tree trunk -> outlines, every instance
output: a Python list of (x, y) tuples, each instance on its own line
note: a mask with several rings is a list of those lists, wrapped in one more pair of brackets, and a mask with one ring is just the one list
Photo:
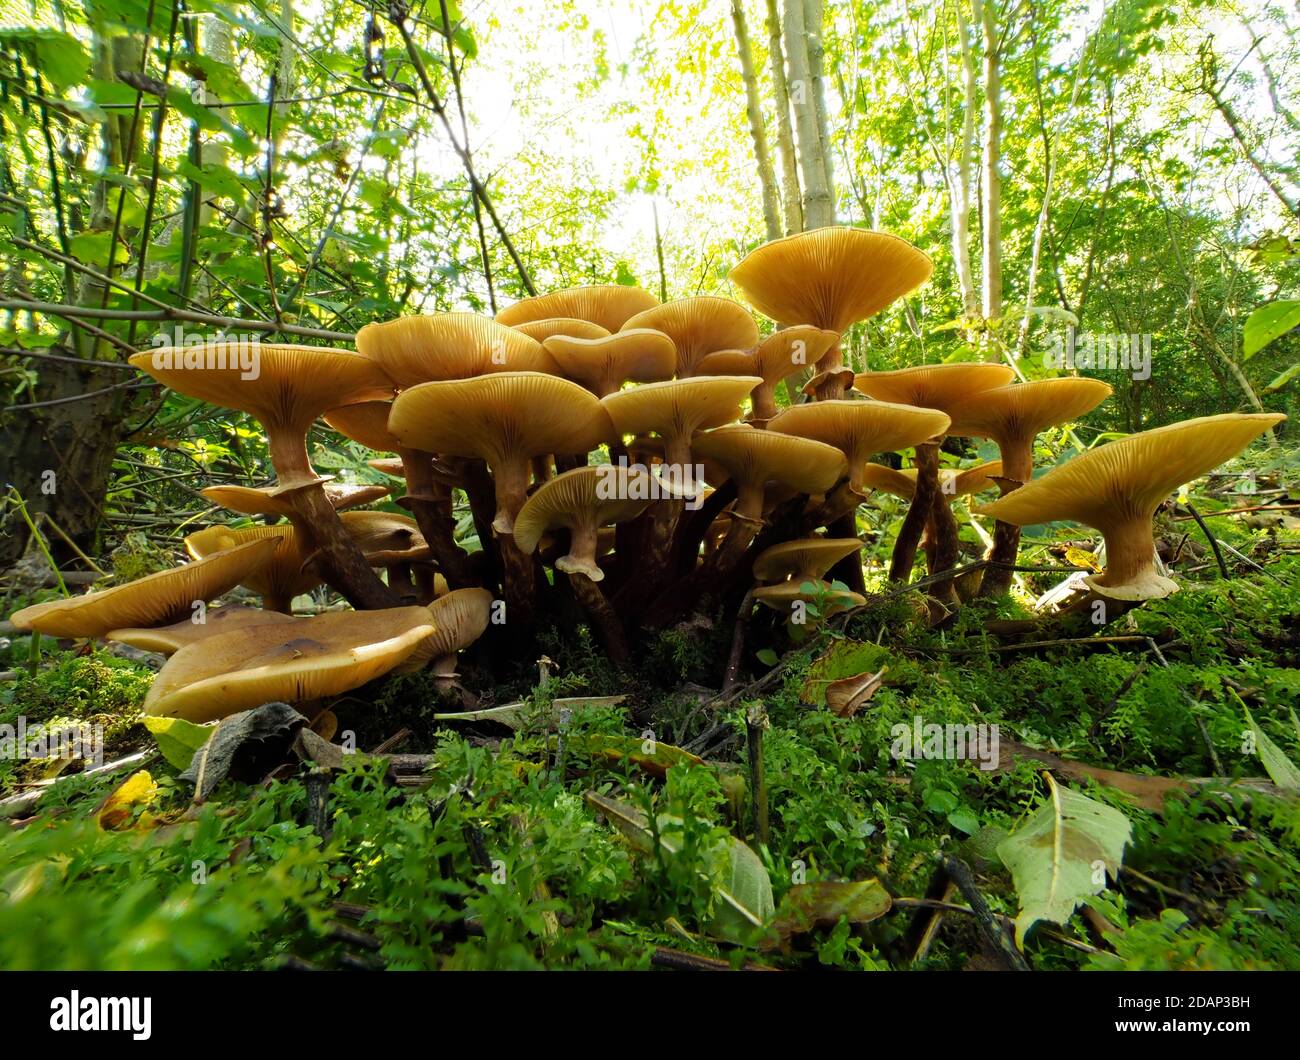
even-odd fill
[(780, 17), (776, 0), (767, 0), (767, 26), (774, 101), (777, 117), (777, 141), (781, 165), (785, 234), (794, 234), (803, 231), (802, 194), (799, 179), (790, 110), (789, 95), (785, 72), (785, 64)]
[(781, 236), (780, 204), (763, 121), (756, 74), (742, 0), (732, 0), (731, 9), (746, 97), (746, 109), (762, 194), (764, 220), (767, 240), (774, 240)]
[(971, 43), (969, 26), (966, 18), (964, 0), (959, 0), (956, 5), (959, 43), (963, 75), (963, 102), (961, 144), (958, 159), (958, 171), (955, 192), (952, 197), (951, 210), (952, 241), (955, 266), (960, 288), (964, 315), (972, 320), (979, 314), (979, 299), (971, 266), (970, 247), (971, 170), (973, 161), (977, 99), (977, 88), (975, 64)]
[(809, 57), (804, 0), (786, 0), (784, 12), (784, 33), (788, 70), (788, 85), (798, 146), (799, 166), (804, 188), (804, 223), (807, 231), (833, 224), (833, 212), (829, 189), (826, 183), (826, 165), (822, 155)]
[(824, 70), (825, 58), (823, 38), (824, 10), (824, 0), (803, 0), (805, 27), (810, 72), (812, 84), (812, 102), (815, 110), (817, 131), (828, 201), (829, 223), (833, 223), (836, 215), (836, 198), (833, 157), (827, 108)]
[[(975, 0), (983, 32), (985, 99), (984, 140), (982, 166), (982, 225), (983, 247), (982, 276), (982, 312), (986, 321), (997, 322), (1002, 316), (1001, 183), (1000, 171), (1002, 122), (1000, 54), (994, 0)], [(997, 349), (990, 347), (989, 359), (998, 359)]]

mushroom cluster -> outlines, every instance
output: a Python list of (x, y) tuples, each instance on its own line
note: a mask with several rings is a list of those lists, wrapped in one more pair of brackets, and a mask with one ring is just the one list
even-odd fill
[[(1109, 567), (1088, 582), (1093, 592), (1128, 601), (1164, 595), (1175, 587), (1156, 567), (1150, 519), (1170, 491), (1233, 456), (1284, 416), (1234, 414), (1189, 421), (1113, 441), (1034, 479), (1034, 443), (1040, 432), (1083, 416), (1110, 395), (1107, 384), (1075, 377), (1016, 383), (1013, 369), (991, 363), (948, 363), (855, 374), (844, 366), (840, 337), (929, 279), (931, 259), (898, 236), (833, 226), (763, 244), (732, 269), (731, 278), (749, 304), (776, 325), (765, 338), (750, 308), (729, 299), (701, 295), (663, 303), (637, 286), (583, 286), (525, 299), (489, 318), (465, 312), (422, 315), (367, 325), (356, 335), (356, 350), (257, 344), (251, 366), (226, 343), (137, 354), (132, 363), (179, 393), (251, 415), (264, 427), (278, 481), (272, 488), (210, 487), (204, 494), (219, 505), (267, 520), (257, 527), (210, 526), (185, 539), (193, 562), (141, 582), (17, 613), (16, 625), (64, 636), (110, 636), (172, 652), (148, 709), (208, 717), (292, 686), (315, 698), (388, 671), (431, 665), (441, 685), (456, 677), (455, 655), (496, 623), (509, 627), (503, 650), (526, 648), (539, 619), (583, 611), (615, 663), (627, 664), (632, 631), (669, 626), (707, 603), (737, 613), (757, 602), (787, 612), (811, 601), (851, 608), (865, 600), (858, 508), (879, 491), (906, 500), (887, 574), (897, 583), (911, 580), (919, 548), (932, 576), (960, 565), (954, 497), (998, 487), (1002, 498), (972, 510), (997, 519), (981, 593), (1005, 591), (1016, 562), (1021, 526), (1063, 519), (1087, 523), (1104, 535)], [(381, 454), (371, 464), (404, 481), (406, 516), (358, 508), (383, 494), (331, 481), (312, 467), (305, 438), (321, 424)], [(215, 608), (204, 637), (185, 625), (195, 601), (210, 600), (239, 583), (262, 596), (264, 609)], [(946, 436), (985, 438), (999, 445), (1000, 461), (969, 467), (940, 466)], [(355, 610), (291, 618), (294, 597), (324, 583)], [(929, 593), (955, 603), (971, 586), (930, 578)], [(880, 453), (909, 453), (913, 467), (900, 471), (871, 461)], [(779, 409), (776, 390), (783, 381), (794, 401)]]

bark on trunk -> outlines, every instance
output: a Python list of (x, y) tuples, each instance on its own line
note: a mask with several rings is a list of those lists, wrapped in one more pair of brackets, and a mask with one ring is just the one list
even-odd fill
[[(1002, 315), (1001, 183), (1000, 171), (1002, 122), (1000, 53), (994, 0), (976, 0), (983, 33), (985, 94), (984, 141), (982, 165), (982, 221), (983, 249), (982, 272), (982, 312), (986, 321), (998, 321)], [(997, 359), (1000, 355), (995, 346), (990, 346), (989, 359)]]
[(746, 110), (762, 195), (764, 221), (767, 240), (773, 240), (781, 237), (780, 203), (764, 126), (756, 73), (744, 10), (743, 0), (732, 0), (731, 10), (746, 98)]
[(781, 167), (785, 233), (789, 235), (803, 231), (802, 198), (790, 111), (790, 102), (785, 70), (785, 60), (780, 17), (777, 0), (767, 0), (767, 27), (774, 102), (777, 118), (777, 141)]
[(822, 155), (806, 29), (805, 6), (803, 0), (786, 0), (784, 12), (784, 39), (788, 68), (788, 86), (798, 146), (799, 166), (804, 188), (804, 227), (810, 230), (833, 224), (833, 208), (826, 180), (826, 166)]

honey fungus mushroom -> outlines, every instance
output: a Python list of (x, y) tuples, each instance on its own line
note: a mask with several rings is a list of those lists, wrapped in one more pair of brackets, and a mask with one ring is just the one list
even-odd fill
[(640, 287), (619, 285), (584, 285), (523, 299), (499, 311), (496, 316), (496, 322), (519, 329), (523, 325), (558, 317), (575, 318), (598, 326), (611, 333), (620, 330), (632, 316), (659, 304), (657, 299)]
[(469, 313), (441, 313), (400, 317), (394, 320), (366, 325), (356, 334), (357, 349), (387, 374), (400, 389), (431, 381), (465, 379), (495, 372), (552, 371), (555, 366), (538, 341), (519, 331), (477, 314)]
[(178, 649), (158, 673), (143, 703), (144, 714), (155, 717), (178, 717), (194, 722), (212, 721), (271, 702), (304, 703), (347, 692), (385, 674), (407, 659), (420, 643), (436, 631), (427, 607), (411, 606), (364, 612), (332, 612), (283, 624), (247, 626), (214, 636)]
[[(753, 307), (773, 320), (786, 325), (810, 325), (842, 335), (852, 324), (868, 319), (928, 280), (934, 267), (929, 257), (905, 240), (887, 233), (844, 227), (825, 227), (767, 242), (752, 251), (730, 271), (730, 277)], [(838, 339), (816, 364), (821, 374), (842, 368), (842, 355)], [(839, 398), (844, 393), (838, 376), (831, 375), (818, 397)]]
[[(1033, 472), (1033, 447), (1036, 436), (1048, 428), (1072, 421), (1092, 410), (1114, 392), (1107, 383), (1087, 378), (1055, 378), (997, 387), (981, 391), (950, 406), (953, 421), (949, 434), (989, 438), (998, 444), (1001, 458), (1003, 490), (1009, 491), (1030, 480)], [(984, 574), (982, 588), (983, 595), (997, 595), (1005, 591), (1010, 584), (1018, 552), (1020, 529), (1012, 524), (1000, 522), (995, 526), (994, 543), (988, 555), (993, 564)]]
[(453, 687), (456, 677), (457, 653), (471, 646), (481, 637), (489, 624), (493, 600), (490, 591), (480, 588), (451, 591), (427, 606), (430, 619), (436, 628), (434, 633), (420, 642), (408, 658), (396, 668), (396, 672), (403, 673), (429, 668), (435, 677), (434, 686), (441, 692)]
[(391, 607), (396, 599), (372, 571), (345, 532), (306, 453), (306, 436), (314, 421), (329, 408), (357, 402), (387, 398), (393, 394), (393, 381), (373, 362), (358, 353), (330, 348), (256, 343), (254, 367), (245, 367), (247, 343), (215, 342), (192, 348), (165, 348), (133, 354), (129, 362), (177, 392), (223, 407), (243, 411), (257, 419), (267, 434), (270, 457), (278, 477), (276, 492), (291, 504), (297, 524), (321, 552), (326, 578), (357, 608)]
[(1152, 518), (1158, 506), (1178, 487), (1210, 471), (1243, 450), (1255, 438), (1287, 418), (1284, 414), (1234, 413), (1187, 420), (1115, 440), (1073, 458), (976, 511), (1021, 527), (1066, 518), (1095, 528), (1105, 537), (1106, 565), (1104, 572), (1084, 578), (1086, 585), (1102, 596), (1130, 602), (1161, 598), (1177, 591), (1177, 583), (1157, 572)]
[(276, 611), (237, 605), (208, 608), (201, 616), (195, 615), (172, 624), (158, 627), (127, 627), (111, 630), (105, 635), (105, 639), (125, 644), (140, 650), (170, 655), (184, 647), (216, 635), (251, 626), (264, 626), (296, 621), (292, 616)]
[(10, 619), (16, 628), (59, 637), (100, 637), (119, 627), (164, 625), (192, 615), (196, 604), (213, 600), (254, 574), (270, 561), (277, 543), (272, 540), (257, 540), (234, 544), (197, 560), (120, 585), (74, 597), (32, 605), (15, 612)]
[(650, 382), (671, 379), (676, 368), (676, 347), (667, 335), (649, 328), (633, 328), (602, 337), (586, 338), (559, 335), (548, 338), (543, 345), (556, 364), (560, 373), (590, 390), (596, 397), (601, 398), (620, 389), (625, 381)]
[(612, 437), (613, 427), (599, 400), (582, 386), (556, 376), (526, 372), (504, 372), (472, 379), (424, 383), (405, 391), (394, 401), (388, 428), (404, 445), (429, 451), (485, 459), (492, 472), (497, 507), (492, 527), (498, 538), (505, 574), (507, 603), (514, 617), (526, 628), (533, 614), (534, 576), (532, 562), (519, 551), (512, 538), (514, 520), (527, 497), (533, 458), (554, 453), (587, 453)]
[[(918, 366), (890, 371), (874, 371), (857, 374), (854, 384), (856, 388), (876, 400), (940, 410), (951, 416), (951, 407), (975, 394), (1009, 383), (1014, 377), (1013, 368), (987, 363), (950, 363)], [(943, 438), (942, 434), (916, 445), (917, 491), (896, 539), (889, 575), (891, 581), (906, 581), (910, 576), (921, 537), (927, 523), (933, 520), (935, 529), (936, 561), (940, 570), (949, 569), (955, 561), (959, 550), (956, 524), (947, 505), (940, 503), (938, 492), (939, 450)], [(948, 586), (938, 586), (935, 592), (951, 591)]]
[(637, 314), (625, 323), (622, 330), (637, 329), (653, 329), (667, 335), (676, 347), (676, 374), (681, 378), (697, 374), (699, 363), (704, 356), (715, 351), (750, 348), (758, 342), (758, 328), (753, 318), (743, 306), (730, 300), (711, 296), (696, 296), (662, 304)]

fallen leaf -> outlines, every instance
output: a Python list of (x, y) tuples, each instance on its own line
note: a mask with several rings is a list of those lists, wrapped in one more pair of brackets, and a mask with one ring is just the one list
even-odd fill
[(191, 763), (194, 755), (207, 741), (214, 731), (214, 725), (199, 725), (178, 717), (145, 717), (144, 724), (153, 736), (165, 760), (177, 770), (186, 770)]
[[(775, 911), (769, 874), (758, 857), (746, 844), (728, 834), (722, 841), (728, 844), (728, 873), (726, 879), (711, 881), (720, 903), (714, 918), (706, 927), (711, 934), (733, 941), (741, 941), (754, 930), (762, 927)], [(645, 814), (629, 804), (589, 791), (586, 795), (587, 802), (596, 809), (639, 850), (645, 853), (654, 853), (655, 835)], [(673, 836), (681, 827), (681, 819), (665, 814), (657, 818), (660, 847), (670, 856), (680, 852), (680, 842)]]
[[(627, 760), (648, 774), (662, 779), (672, 766), (684, 764), (704, 765), (703, 759), (678, 747), (658, 741), (652, 741), (652, 751), (645, 750), (646, 741), (638, 737), (595, 735), (586, 735), (570, 738), (570, 747), (576, 751), (617, 764)], [(553, 742), (558, 743), (558, 738), (553, 738)]]
[[(141, 770), (133, 774), (109, 795), (96, 811), (96, 821), (100, 828), (107, 831), (121, 830), (132, 825), (134, 807), (149, 805), (157, 795), (157, 786), (148, 770)], [(152, 826), (153, 818), (147, 812), (141, 812), (137, 825), (140, 829)]]
[(291, 756), (290, 746), (297, 731), (307, 725), (307, 719), (287, 703), (273, 702), (254, 709), (233, 714), (221, 720), (214, 728), (210, 738), (180, 777), (195, 784), (195, 801), (203, 801), (228, 775), (236, 780), (257, 781)]
[[(516, 731), (523, 727), (529, 718), (537, 713), (533, 705), (523, 701), (518, 701), (494, 707), (454, 713), (437, 713), (433, 715), (435, 721), (494, 722)], [(585, 708), (617, 705), (627, 699), (626, 695), (602, 697), (571, 697), (554, 699), (546, 716), (552, 725), (558, 723), (566, 710), (571, 712)]]
[(1028, 929), (1041, 919), (1063, 925), (1083, 898), (1105, 891), (1108, 876), (1117, 877), (1125, 847), (1132, 839), (1131, 823), (1120, 811), (1057, 784), (1050, 773), (1045, 773), (1050, 795), (1029, 820), (997, 846), (998, 855), (1011, 872), (1019, 896), (1020, 911), (1016, 921), (1017, 944), (1021, 944)]
[(786, 943), (793, 936), (807, 933), (817, 928), (833, 928), (843, 916), (852, 924), (868, 923), (887, 913), (892, 906), (892, 898), (879, 881), (874, 879), (849, 882), (825, 881), (792, 886), (781, 902), (770, 925), (774, 935), (764, 948)]
[(885, 666), (875, 673), (868, 672), (830, 682), (826, 687), (825, 692), (827, 706), (836, 716), (844, 718), (855, 716), (883, 685), (883, 679), (889, 667)]

